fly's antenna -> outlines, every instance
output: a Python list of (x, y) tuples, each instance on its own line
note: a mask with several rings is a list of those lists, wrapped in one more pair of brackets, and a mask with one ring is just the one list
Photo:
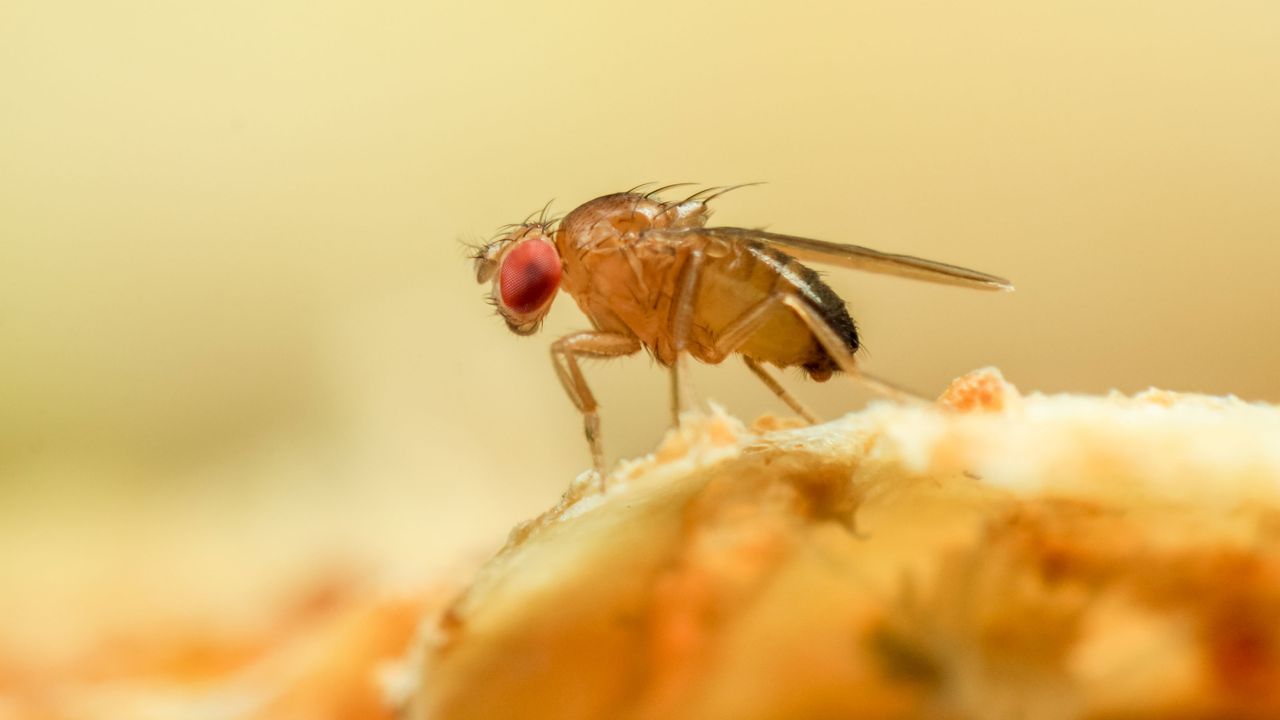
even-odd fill
[(468, 258), (473, 260), (478, 259), (483, 256), (489, 243), (482, 240), (469, 240), (458, 237), (458, 243)]

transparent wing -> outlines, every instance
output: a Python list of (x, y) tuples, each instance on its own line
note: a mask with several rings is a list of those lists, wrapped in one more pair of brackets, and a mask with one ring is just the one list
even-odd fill
[(1009, 291), (1014, 289), (1013, 285), (1006, 279), (962, 267), (905, 255), (886, 253), (860, 246), (835, 243), (750, 229), (722, 227), (679, 230), (648, 231), (674, 239), (679, 236), (707, 236), (730, 241), (756, 241), (773, 246), (803, 262), (811, 262), (902, 277), (917, 280), (984, 290)]

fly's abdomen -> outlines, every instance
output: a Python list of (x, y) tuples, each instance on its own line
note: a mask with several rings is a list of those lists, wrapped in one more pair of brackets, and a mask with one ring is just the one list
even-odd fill
[[(810, 269), (783, 253), (763, 245), (754, 243), (737, 246), (722, 257), (709, 258), (703, 269), (695, 314), (695, 354), (705, 361), (714, 355), (715, 340), (739, 318), (773, 294), (793, 295), (808, 303), (838, 335), (849, 352), (856, 352), (859, 345), (856, 329), (842, 300)], [(775, 304), (766, 314), (759, 325), (735, 351), (779, 367), (802, 367), (813, 379), (824, 380), (839, 368), (803, 320), (785, 305)]]

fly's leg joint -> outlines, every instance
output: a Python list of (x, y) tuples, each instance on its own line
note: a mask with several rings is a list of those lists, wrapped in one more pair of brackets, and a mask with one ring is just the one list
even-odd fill
[(630, 355), (640, 350), (641, 344), (637, 338), (618, 334), (591, 332), (583, 332), (563, 337), (552, 344), (551, 353), (555, 371), (567, 395), (583, 416), (584, 430), (591, 454), (594, 469), (603, 485), (605, 476), (604, 457), (600, 431), (598, 404), (585, 379), (578, 361), (578, 356), (608, 358)]

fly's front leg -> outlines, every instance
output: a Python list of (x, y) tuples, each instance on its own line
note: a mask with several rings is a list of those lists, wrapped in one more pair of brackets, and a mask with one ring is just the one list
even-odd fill
[(781, 300), (798, 315), (841, 369), (852, 378), (879, 394), (904, 403), (927, 404), (927, 400), (910, 391), (861, 372), (857, 367), (853, 355), (826, 321), (817, 311), (802, 299), (794, 295), (787, 294)]
[(688, 381), (688, 367), (686, 363), (686, 352), (691, 331), (704, 254), (701, 249), (694, 249), (690, 254), (681, 273), (676, 293), (673, 300), (670, 329), (675, 356), (670, 369), (671, 408), (674, 425), (679, 425), (681, 414), (688, 409), (688, 399), (692, 394)]
[(598, 358), (612, 358), (634, 354), (641, 349), (641, 342), (635, 337), (617, 334), (594, 332), (583, 332), (566, 336), (554, 342), (551, 347), (552, 360), (558, 377), (571, 400), (583, 416), (585, 433), (592, 456), (593, 466), (602, 483), (605, 477), (603, 450), (600, 438), (600, 423), (597, 403), (585, 380), (578, 362), (578, 356)]

